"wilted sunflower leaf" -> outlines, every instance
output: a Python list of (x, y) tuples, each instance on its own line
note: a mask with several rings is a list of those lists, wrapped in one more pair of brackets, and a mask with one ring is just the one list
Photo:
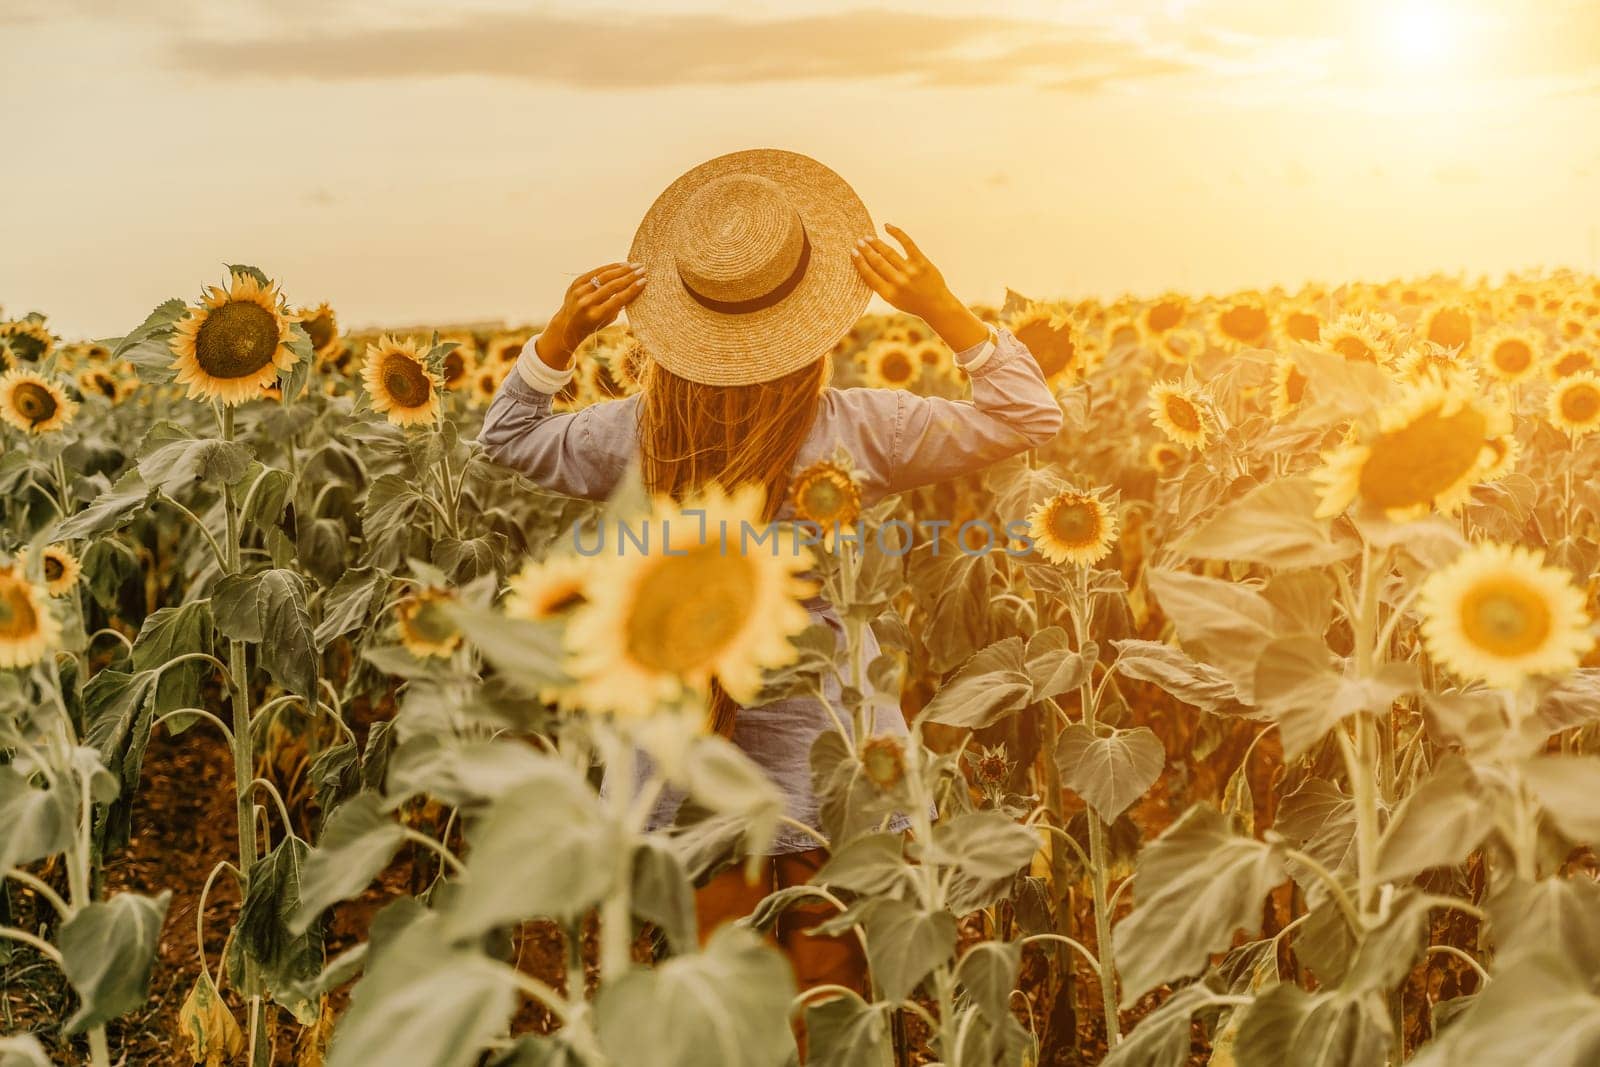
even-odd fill
[(126, 891), (82, 907), (63, 923), (57, 937), (63, 972), (79, 997), (80, 1006), (64, 1026), (65, 1033), (74, 1034), (104, 1023), (143, 1005), (148, 997), (150, 978), (157, 956), (159, 934), (171, 897), (171, 891), (164, 891), (154, 898)]
[(304, 840), (290, 835), (250, 867), (246, 897), (241, 907), (235, 937), (245, 954), (258, 964), (262, 981), (278, 1002), (290, 1009), (302, 1025), (310, 1025), (318, 1017), (317, 1003), (288, 997), (283, 992), (302, 985), (319, 975), (323, 962), (323, 937), (319, 927), (296, 924), (294, 920), (301, 911), (301, 891), (309, 848)]
[(1162, 981), (1199, 972), (1213, 953), (1228, 948), (1236, 930), (1258, 931), (1262, 917), (1261, 899), (1285, 877), (1281, 847), (1236, 835), (1219, 811), (1196, 804), (1139, 854), (1132, 888), (1136, 905), (1132, 913), (1115, 927), (1115, 960), (1123, 981), (1122, 1004), (1129, 1005)]
[(243, 1050), (244, 1038), (236, 1019), (221, 998), (208, 974), (202, 971), (178, 1012), (178, 1026), (193, 1062), (208, 1067), (220, 1067), (233, 1061)]
[(602, 1048), (617, 1067), (655, 1067), (662, 1064), (695, 1064), (701, 1067), (781, 1067), (793, 1053), (793, 1039), (786, 1021), (795, 983), (786, 959), (746, 930), (727, 924), (716, 931), (702, 952), (675, 957), (652, 969), (635, 968), (601, 989), (594, 1006), (596, 1027)]

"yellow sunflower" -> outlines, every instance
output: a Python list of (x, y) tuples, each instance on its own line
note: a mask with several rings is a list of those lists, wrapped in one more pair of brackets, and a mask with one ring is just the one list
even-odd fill
[(1136, 320), (1130, 317), (1120, 316), (1108, 322), (1105, 333), (1105, 344), (1108, 351), (1118, 351), (1136, 349), (1143, 343), (1144, 337)]
[(751, 484), (729, 495), (716, 488), (680, 509), (661, 500), (648, 528), (651, 548), (647, 552), (618, 542), (618, 554), (595, 557), (588, 601), (576, 610), (567, 630), (568, 673), (575, 678), (585, 707), (641, 718), (691, 692), (704, 695), (714, 678), (735, 701), (750, 700), (760, 687), (763, 669), (791, 663), (798, 654), (790, 638), (805, 628), (809, 617), (800, 600), (814, 592), (814, 585), (798, 576), (811, 565), (810, 552), (779, 535), (760, 546), (743, 535), (746, 525), (757, 534), (765, 532), (762, 521), (763, 489)]
[(1169, 292), (1145, 305), (1138, 317), (1139, 326), (1146, 336), (1152, 338), (1158, 337), (1184, 325), (1189, 313), (1189, 302), (1187, 297), (1181, 294)]
[(1551, 423), (1575, 439), (1590, 434), (1600, 427), (1600, 380), (1593, 372), (1582, 372), (1562, 379), (1551, 387), (1548, 400), (1548, 416)]
[(275, 282), (262, 286), (251, 274), (234, 273), (228, 290), (209, 286), (200, 303), (190, 308), (186, 317), (178, 322), (170, 339), (177, 384), (186, 385), (189, 399), (217, 399), (229, 406), (259, 398), (263, 390), (297, 359), (290, 348), (291, 324), (298, 319), (287, 312)]
[(527, 338), (520, 334), (498, 334), (491, 338), (484, 350), (483, 358), (488, 363), (508, 366), (515, 363), (526, 345)]
[(1482, 542), (1462, 552), (1453, 563), (1427, 577), (1420, 594), (1421, 631), (1430, 656), (1457, 674), (1498, 687), (1515, 688), (1532, 675), (1562, 674), (1576, 668), (1593, 645), (1582, 593), (1566, 570), (1545, 565), (1542, 553), (1518, 546)]
[(60, 639), (60, 625), (51, 612), (42, 591), (24, 578), (18, 566), (0, 567), (0, 669), (27, 667), (40, 660)]
[[(64, 545), (52, 545), (45, 548), (41, 558), (41, 569), (45, 582), (46, 592), (52, 597), (61, 597), (71, 590), (81, 575), (81, 563)], [(28, 552), (26, 546), (17, 553), (18, 566), (25, 568)]]
[(54, 349), (55, 338), (41, 320), (31, 318), (0, 322), (0, 341), (15, 361), (37, 363), (47, 358)]
[(1116, 533), (1114, 516), (1099, 492), (1067, 490), (1039, 504), (1028, 514), (1029, 534), (1037, 551), (1050, 562), (1092, 565), (1108, 554)]
[(1317, 344), (1351, 362), (1379, 363), (1384, 361), (1390, 350), (1375, 324), (1368, 317), (1345, 315), (1321, 330)]
[(1149, 466), (1160, 475), (1165, 476), (1175, 472), (1185, 459), (1186, 453), (1170, 441), (1158, 440), (1149, 447), (1146, 454), (1146, 460)]
[(848, 526), (859, 518), (861, 499), (859, 489), (849, 470), (842, 465), (826, 460), (819, 460), (805, 467), (792, 481), (789, 496), (797, 519), (813, 523), (825, 530), (831, 530), (835, 525)]
[(1509, 432), (1488, 438), (1486, 444), (1491, 454), (1485, 467), (1478, 476), (1478, 481), (1484, 483), (1497, 481), (1514, 470), (1522, 451), (1522, 445), (1513, 433)]
[(484, 365), (474, 371), (469, 381), (471, 403), (476, 406), (487, 406), (493, 399), (503, 379), (493, 366)]
[(1273, 380), (1271, 393), (1272, 403), (1271, 414), (1274, 419), (1284, 419), (1301, 404), (1308, 380), (1292, 357), (1282, 356), (1274, 363)]
[(1498, 380), (1509, 383), (1521, 381), (1533, 375), (1539, 368), (1543, 359), (1542, 343), (1538, 335), (1532, 331), (1499, 329), (1486, 336), (1482, 348), (1482, 362), (1488, 374)]
[(1278, 310), (1277, 317), (1278, 333), (1287, 340), (1308, 344), (1320, 341), (1323, 327), (1322, 317), (1312, 308), (1300, 303), (1287, 303)]
[(300, 323), (307, 333), (319, 362), (325, 363), (336, 355), (342, 340), (338, 327), (336, 314), (329, 303), (324, 302), (315, 307), (300, 308), (298, 314)]
[(18, 429), (31, 434), (43, 434), (59, 431), (73, 418), (78, 406), (62, 389), (53, 382), (31, 371), (13, 370), (0, 377), (0, 418)]
[(1477, 365), (1462, 358), (1458, 354), (1435, 343), (1425, 341), (1416, 344), (1399, 360), (1395, 368), (1396, 376), (1401, 382), (1413, 385), (1421, 385), (1431, 381), (1439, 382), (1451, 387), (1474, 392), (1478, 387)]
[(452, 590), (433, 588), (424, 588), (400, 602), (395, 611), (401, 643), (418, 658), (449, 656), (461, 644), (461, 634), (447, 613), (446, 606), (455, 602), (456, 596)]
[(78, 387), (84, 395), (101, 395), (114, 404), (119, 403), (124, 394), (123, 384), (109, 370), (99, 367), (91, 367), (80, 372), (77, 377)]
[(1204, 335), (1197, 330), (1181, 327), (1166, 332), (1158, 339), (1156, 347), (1162, 358), (1169, 363), (1180, 365), (1190, 365), (1205, 352), (1207, 343)]
[(457, 347), (446, 354), (441, 362), (440, 373), (440, 384), (445, 390), (454, 391), (472, 387), (479, 365), (467, 348)]
[(1428, 309), (1418, 321), (1417, 337), (1458, 353), (1466, 353), (1471, 349), (1474, 336), (1474, 317), (1471, 309), (1459, 303), (1444, 303)]
[(1553, 380), (1559, 380), (1580, 373), (1600, 369), (1600, 360), (1593, 349), (1577, 345), (1569, 345), (1562, 349), (1546, 366), (1547, 376)]
[(1219, 301), (1210, 319), (1211, 333), (1221, 347), (1229, 351), (1265, 347), (1269, 344), (1272, 334), (1272, 319), (1264, 301), (1254, 295), (1241, 295)]
[(1084, 344), (1072, 320), (1066, 313), (1054, 310), (1046, 305), (1035, 302), (1029, 304), (1011, 318), (1008, 329), (1031, 353), (1047, 380), (1076, 377), (1084, 370)]
[(914, 355), (927, 371), (938, 376), (948, 376), (954, 367), (953, 354), (947, 345), (936, 338), (920, 342), (915, 348)]
[(587, 584), (593, 568), (591, 559), (579, 556), (553, 556), (541, 562), (529, 561), (508, 583), (508, 594), (504, 603), (504, 613), (511, 617), (537, 621), (553, 618), (576, 608), (587, 600)]
[(1201, 399), (1198, 393), (1176, 382), (1157, 382), (1149, 389), (1149, 408), (1151, 417), (1157, 427), (1175, 442), (1190, 448), (1203, 448), (1209, 439), (1209, 424), (1201, 406)]
[(390, 423), (401, 426), (432, 424), (438, 419), (441, 407), (439, 379), (427, 369), (414, 340), (398, 341), (386, 335), (367, 348), (362, 376), (374, 410), (386, 415)]
[(882, 388), (909, 388), (921, 375), (923, 366), (919, 357), (908, 343), (896, 341), (880, 342), (869, 347), (866, 353), (866, 379), (869, 384)]
[(1312, 476), (1320, 485), (1322, 502), (1316, 514), (1321, 519), (1341, 514), (1357, 498), (1382, 511), (1393, 521), (1406, 521), (1426, 513), (1431, 507), (1450, 514), (1463, 504), (1482, 472), (1493, 464), (1494, 454), (1487, 442), (1510, 432), (1510, 416), (1470, 392), (1432, 380), (1411, 389), (1379, 416), (1377, 431), (1363, 443), (1358, 438), (1323, 456), (1326, 465)]

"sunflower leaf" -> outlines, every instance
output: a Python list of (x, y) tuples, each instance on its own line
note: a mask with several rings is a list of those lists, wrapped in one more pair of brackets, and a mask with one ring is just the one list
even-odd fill
[(81, 1000), (79, 1008), (63, 1027), (68, 1034), (77, 1033), (115, 1018), (144, 1004), (148, 997), (151, 972), (156, 961), (160, 931), (172, 894), (168, 890), (153, 898), (130, 892), (120, 893), (103, 902), (93, 902), (79, 909), (60, 928), (57, 944), (62, 956), (62, 970)]
[(304, 581), (294, 572), (284, 569), (264, 571), (260, 579), (258, 599), (263, 637), (260, 647), (261, 664), (279, 685), (313, 703), (317, 697), (318, 659), (314, 642), (314, 628), (307, 607), (307, 592)]
[(1106, 822), (1114, 821), (1155, 783), (1165, 766), (1166, 752), (1159, 738), (1149, 728), (1115, 729), (1103, 736), (1079, 722), (1062, 728), (1054, 755), (1064, 784), (1084, 798)]

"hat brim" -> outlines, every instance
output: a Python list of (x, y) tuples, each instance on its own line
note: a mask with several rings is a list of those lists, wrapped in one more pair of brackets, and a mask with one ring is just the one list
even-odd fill
[[(651, 358), (678, 376), (706, 385), (742, 385), (775, 380), (823, 357), (861, 317), (872, 295), (850, 258), (857, 239), (875, 231), (863, 201), (839, 175), (812, 158), (780, 149), (753, 149), (720, 156), (696, 166), (669, 185), (647, 211), (632, 244), (628, 259), (647, 267), (647, 285), (627, 308), (628, 324)], [(798, 212), (812, 247), (804, 275), (792, 291), (768, 308), (736, 314), (719, 313), (698, 302), (679, 278), (671, 242), (672, 224), (684, 202), (705, 183), (731, 174), (754, 174), (779, 184)]]

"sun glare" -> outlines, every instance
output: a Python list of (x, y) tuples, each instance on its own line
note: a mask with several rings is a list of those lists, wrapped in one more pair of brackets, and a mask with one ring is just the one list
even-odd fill
[(1396, 5), (1385, 14), (1384, 45), (1397, 61), (1418, 66), (1438, 66), (1452, 54), (1456, 34), (1448, 8), (1435, 0), (1410, 0)]

